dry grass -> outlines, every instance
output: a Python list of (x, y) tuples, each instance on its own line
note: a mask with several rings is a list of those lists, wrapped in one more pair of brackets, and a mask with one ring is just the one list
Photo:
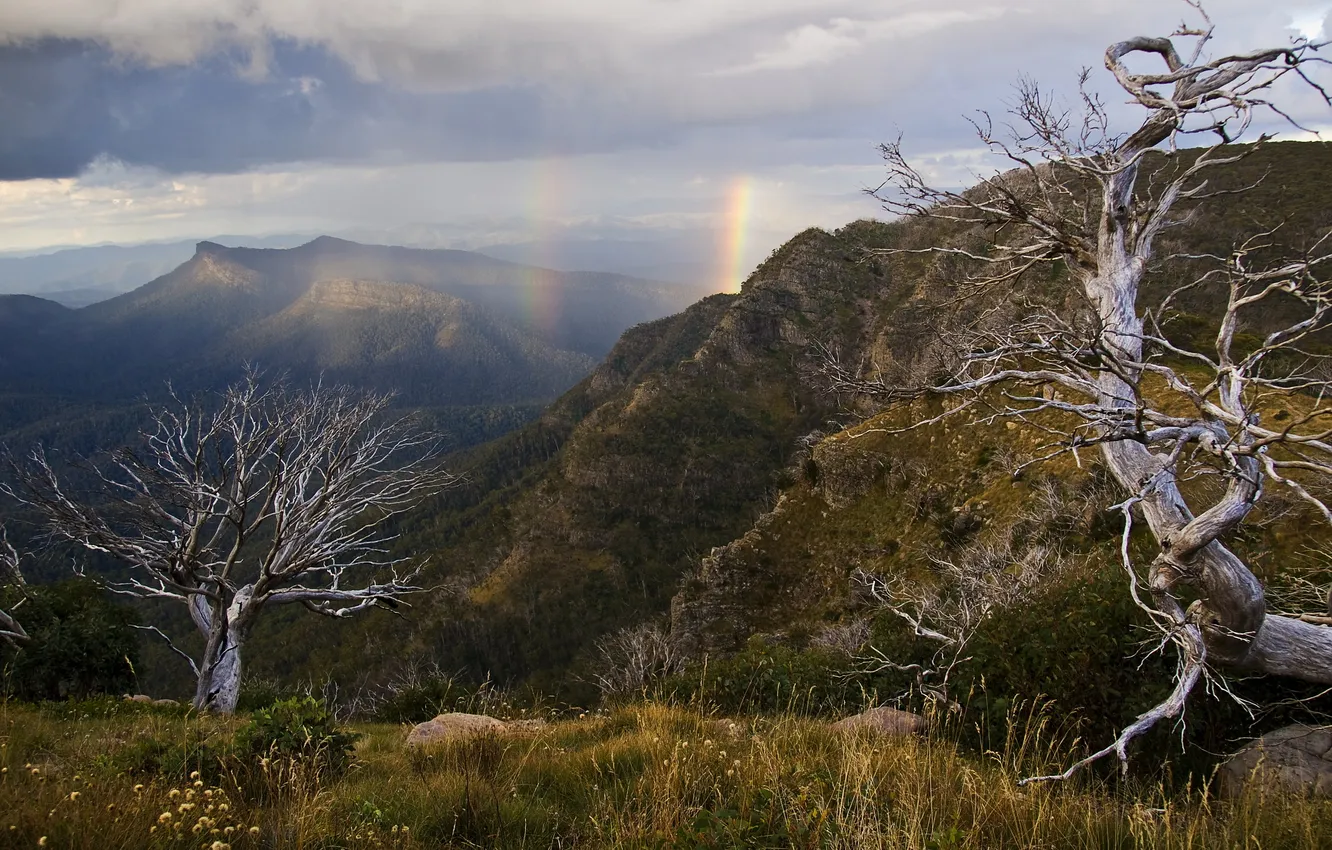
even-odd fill
[(927, 740), (834, 734), (817, 721), (789, 717), (748, 719), (733, 726), (684, 709), (642, 703), (596, 717), (553, 724), (532, 738), (471, 738), (412, 753), (403, 747), (404, 728), (385, 725), (362, 726), (354, 769), (334, 780), (322, 779), (297, 765), (277, 763), (257, 767), (245, 781), (197, 753), (198, 765), (174, 763), (150, 772), (135, 767), (149, 739), (179, 747), (227, 739), (234, 722), (144, 712), (105, 718), (64, 717), (29, 707), (0, 703), (0, 846), (77, 848), (212, 847), (214, 841), (235, 848), (483, 847), (1136, 848), (1316, 848), (1332, 845), (1332, 803), (1273, 795), (1223, 803), (1200, 792), (1171, 795), (1160, 789), (1080, 785), (1019, 788), (1016, 779), (1062, 761), (1068, 745), (1039, 715), (1022, 718), (1000, 751), (977, 758), (959, 755), (946, 730)]

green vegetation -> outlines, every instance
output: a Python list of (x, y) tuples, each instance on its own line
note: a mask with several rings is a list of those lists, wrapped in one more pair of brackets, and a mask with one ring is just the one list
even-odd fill
[(25, 646), (14, 648), (0, 642), (0, 693), (26, 700), (80, 699), (103, 693), (121, 694), (134, 688), (138, 646), (137, 637), (130, 625), (132, 613), (129, 607), (112, 603), (103, 589), (90, 579), (71, 579), (54, 584), (0, 589), (0, 605), (14, 612), (31, 639)]
[[(239, 824), (261, 827), (261, 846), (413, 845), (560, 846), (719, 847), (731, 846), (1098, 847), (1320, 846), (1332, 835), (1328, 804), (1274, 797), (1222, 803), (1204, 791), (1217, 758), (1258, 733), (1332, 709), (1312, 688), (1266, 680), (1236, 683), (1237, 694), (1280, 705), (1251, 717), (1231, 701), (1197, 695), (1183, 728), (1161, 728), (1141, 743), (1125, 784), (1105, 774), (1065, 789), (1015, 789), (1016, 777), (1065, 765), (1159, 698), (1173, 671), (1126, 592), (1112, 492), (1092, 453), (1012, 474), (1046, 439), (1039, 431), (995, 425), (979, 407), (973, 419), (895, 434), (908, 421), (940, 412), (926, 404), (890, 415), (822, 392), (815, 343), (894, 375), (929, 369), (938, 328), (996, 305), (953, 301), (964, 268), (952, 259), (871, 256), (872, 248), (971, 240), (924, 222), (858, 222), (833, 233), (807, 230), (773, 253), (736, 295), (709, 297), (681, 314), (630, 329), (594, 373), (537, 416), (532, 406), (439, 408), (477, 438), (522, 426), (452, 458), (468, 482), (394, 525), (399, 555), (431, 555), (430, 586), (403, 618), (381, 611), (349, 624), (282, 615), (264, 623), (253, 642), (285, 648), (250, 660), (270, 687), (242, 702), (258, 709), (302, 682), (336, 691), (368, 719), (405, 724), (451, 709), (502, 714), (596, 700), (597, 639), (669, 612), (673, 638), (698, 661), (649, 691), (674, 707), (621, 702), (591, 720), (556, 722), (534, 738), (476, 741), (415, 754), (402, 751), (400, 726), (362, 724), (346, 775), (304, 771), (284, 809), (252, 790), (263, 777), (226, 778), (237, 728), (214, 720), (151, 712), (73, 720), (69, 731), (112, 743), (142, 733), (142, 752), (106, 743), (118, 755), (97, 778), (107, 803), (129, 806), (124, 775), (166, 794), (196, 770), (236, 804)], [(857, 591), (858, 569), (913, 588), (952, 592), (940, 564), (994, 553), (1020, 561), (1034, 543), (1049, 547), (1060, 566), (1039, 592), (981, 622), (948, 684), (959, 709), (925, 742), (835, 738), (821, 721), (885, 701), (924, 710), (913, 674), (867, 665), (867, 644), (902, 666), (932, 662), (935, 649)], [(1332, 170), (1332, 145), (1271, 144), (1223, 179), (1228, 187), (1271, 173), (1242, 203), (1209, 206), (1162, 251), (1226, 252), (1235, 234), (1286, 216), (1280, 237), (1296, 249), (1330, 221), (1313, 176)], [(1325, 584), (1330, 530), (1293, 502), (1271, 495), (1233, 545), (1276, 591), (1305, 578)], [(7, 706), (13, 739), (48, 736), (14, 763), (54, 759), (87, 778), (92, 749), (62, 737), (54, 709)], [(1200, 287), (1168, 318), (1171, 338), (1203, 344), (1214, 331), (1212, 295)], [(20, 399), (54, 436), (68, 409), (36, 394)], [(40, 837), (55, 791), (22, 807), (24, 836)], [(524, 683), (553, 700), (497, 698), (485, 682)], [(711, 711), (742, 717), (746, 735), (722, 745)], [(1054, 301), (1065, 293), (1058, 268), (1027, 294)], [(95, 826), (131, 847), (142, 836), (129, 821)], [(729, 761), (681, 760), (709, 740)], [(1176, 266), (1152, 284), (1148, 297), (1185, 271)], [(406, 680), (421, 667), (454, 673)]]
[[(349, 848), (375, 847), (858, 848), (1319, 848), (1332, 836), (1332, 804), (1269, 794), (1222, 801), (1200, 786), (1171, 793), (1159, 786), (1110, 781), (1018, 788), (1016, 779), (1058, 765), (1073, 742), (1040, 708), (1014, 707), (1003, 735), (981, 756), (959, 753), (956, 730), (945, 722), (923, 739), (834, 733), (822, 723), (785, 714), (723, 720), (703, 711), (639, 703), (591, 717), (555, 722), (528, 736), (469, 738), (407, 751), (403, 726), (360, 724), (351, 766), (341, 772), (313, 772), (302, 759), (274, 760), (250, 778), (226, 769), (226, 747), (241, 719), (186, 716), (149, 707), (36, 708), (0, 703), (0, 835), (3, 846), (75, 848), (268, 847)], [(148, 742), (191, 755), (167, 767), (132, 759)]]
[(257, 710), (237, 732), (233, 749), (238, 758), (249, 763), (267, 759), (290, 759), (307, 763), (317, 772), (335, 774), (343, 772), (350, 762), (357, 735), (338, 728), (333, 716), (321, 702), (309, 696), (278, 700), (268, 707)]
[[(848, 580), (855, 568), (916, 581), (930, 579), (931, 557), (947, 557), (1019, 525), (1021, 506), (1043, 479), (1062, 483), (1071, 500), (1087, 478), (1070, 463), (1055, 464), (1014, 483), (1007, 472), (1042, 442), (1039, 436), (980, 421), (881, 438), (872, 430), (906, 423), (881, 417), (855, 425), (874, 408), (824, 393), (814, 343), (836, 350), (846, 362), (875, 361), (888, 376), (929, 368), (939, 328), (995, 306), (983, 301), (954, 302), (963, 268), (956, 260), (915, 255), (875, 258), (873, 249), (974, 241), (978, 235), (948, 233), (936, 223), (859, 221), (831, 233), (813, 228), (790, 239), (754, 272), (739, 295), (711, 296), (681, 314), (630, 329), (594, 373), (525, 426), (453, 457), (469, 481), (399, 523), (398, 553), (431, 556), (431, 583), (451, 590), (415, 600), (407, 620), (378, 615), (347, 625), (279, 618), (263, 626), (292, 649), (282, 656), (254, 659), (257, 673), (283, 682), (332, 680), (344, 689), (381, 685), (412, 664), (431, 663), (472, 680), (524, 681), (578, 704), (592, 700), (598, 638), (673, 610), (675, 636), (691, 649), (723, 654), (740, 650), (754, 633), (800, 649), (803, 638), (852, 623), (865, 613)], [(1316, 176), (1332, 168), (1332, 145), (1272, 143), (1216, 179), (1230, 188), (1267, 176), (1242, 202), (1206, 206), (1160, 251), (1227, 252), (1235, 235), (1288, 218), (1279, 238), (1297, 249), (1330, 222), (1316, 199)], [(1057, 537), (1083, 574), (1106, 581), (1104, 600), (1118, 599), (1117, 522), (1082, 504), (1076, 518), (1049, 517), (1043, 531)], [(1252, 532), (1259, 563), (1299, 567), (1302, 547), (1322, 540), (1297, 511)], [(1213, 331), (1214, 294), (1201, 287), (1190, 294), (1166, 328), (1173, 336), (1204, 341)], [(1138, 635), (1132, 631), (1085, 664), (1092, 670), (1120, 651), (1131, 669)], [(1032, 296), (1055, 301), (1066, 294), (1059, 269), (1032, 284)], [(1175, 263), (1147, 289), (1149, 298), (1186, 269)], [(1152, 165), (1176, 168), (1188, 152)], [(1283, 206), (1287, 197), (1303, 198), (1287, 218)], [(1131, 699), (1110, 713), (1122, 718)]]

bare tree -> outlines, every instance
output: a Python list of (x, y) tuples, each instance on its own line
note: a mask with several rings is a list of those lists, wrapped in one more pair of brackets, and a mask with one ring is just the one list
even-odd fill
[(1049, 530), (1058, 523), (1080, 516), (1089, 501), (1105, 494), (1106, 488), (1096, 482), (1077, 488), (1062, 487), (1057, 479), (1047, 478), (1037, 484), (1018, 521), (964, 545), (945, 555), (931, 555), (929, 582), (883, 577), (858, 568), (851, 577), (875, 611), (890, 614), (907, 624), (913, 637), (930, 642), (935, 651), (926, 663), (902, 664), (868, 641), (860, 653), (854, 675), (891, 670), (912, 675), (915, 689), (927, 700), (960, 710), (949, 693), (950, 679), (960, 664), (968, 660), (968, 645), (981, 626), (995, 613), (1028, 603), (1053, 578), (1075, 560), (1062, 538)]
[[(25, 587), (25, 582), (19, 567), (19, 559), (17, 551), (9, 542), (3, 528), (0, 526), (0, 590), (13, 587), (19, 591), (21, 604)], [(29, 641), (29, 636), (14, 615), (12, 610), (7, 611), (0, 607), (0, 639), (14, 648)]]
[(622, 629), (597, 641), (595, 645), (598, 655), (598, 669), (593, 680), (603, 695), (641, 694), (654, 682), (682, 671), (687, 660), (672, 644), (666, 623), (654, 620)]
[[(1129, 133), (1114, 134), (1106, 108), (1083, 85), (1080, 121), (1030, 82), (1020, 83), (1011, 126), (999, 133), (986, 113), (974, 124), (982, 141), (1016, 166), (963, 193), (930, 187), (895, 142), (882, 147), (890, 177), (872, 193), (893, 213), (945, 222), (977, 239), (896, 252), (950, 255), (975, 270), (962, 284), (965, 295), (1003, 290), (1002, 307), (979, 311), (947, 344), (947, 377), (908, 385), (829, 359), (828, 370), (838, 388), (899, 400), (931, 394), (959, 399), (936, 420), (976, 406), (991, 406), (993, 420), (1013, 417), (1052, 433), (1048, 456), (1094, 446), (1125, 493), (1122, 555), (1134, 597), (1179, 652), (1176, 686), (1168, 698), (1139, 717), (1114, 742), (1053, 778), (1063, 778), (1112, 752), (1126, 764), (1128, 744), (1160, 720), (1180, 716), (1194, 687), (1218, 666), (1332, 684), (1332, 631), (1319, 620), (1269, 612), (1262, 582), (1221, 540), (1244, 521), (1270, 486), (1285, 487), (1331, 521), (1332, 511), (1308, 481), (1332, 473), (1332, 411), (1326, 370), (1306, 349), (1312, 335), (1327, 327), (1332, 301), (1332, 247), (1326, 237), (1294, 258), (1271, 259), (1272, 234), (1258, 234), (1224, 256), (1189, 258), (1194, 268), (1211, 259), (1213, 266), (1170, 291), (1159, 304), (1144, 304), (1142, 286), (1159, 234), (1187, 218), (1184, 211), (1220, 194), (1207, 178), (1254, 150), (1227, 146), (1244, 138), (1257, 114), (1293, 121), (1268, 98), (1281, 80), (1305, 84), (1325, 102), (1332, 103), (1310, 75), (1323, 44), (1299, 39), (1286, 46), (1212, 58), (1205, 53), (1214, 29), (1201, 6), (1188, 2), (1202, 26), (1183, 26), (1169, 37), (1137, 37), (1108, 47), (1104, 63), (1143, 118)], [(1161, 327), (1174, 302), (1191, 289), (1212, 286), (1220, 292), (1221, 314), (1214, 344), (1196, 351), (1170, 341)], [(1072, 294), (1058, 305), (1023, 296), (1028, 271), (1068, 268)], [(1159, 545), (1141, 596), (1128, 545), (1135, 516), (1142, 517)], [(1252, 348), (1236, 345), (1237, 330), (1278, 300), (1300, 316), (1271, 330)], [(1262, 414), (1276, 398), (1296, 412), (1283, 421), (1264, 425)], [(1182, 141), (1199, 136), (1216, 138), (1210, 147), (1184, 151)], [(1182, 482), (1204, 475), (1219, 483), (1211, 489), (1182, 487)], [(1158, 63), (1153, 72), (1134, 71), (1128, 63)], [(1183, 55), (1175, 42), (1193, 43)]]
[(398, 608), (401, 595), (413, 592), (420, 567), (387, 551), (394, 536), (383, 523), (457, 479), (437, 466), (434, 436), (415, 430), (407, 420), (385, 418), (390, 396), (322, 385), (298, 392), (281, 383), (266, 387), (254, 372), (222, 393), (214, 404), (181, 400), (153, 411), (140, 448), (117, 450), (105, 464), (84, 464), (99, 486), (89, 500), (72, 496), (41, 448), (34, 450), (27, 464), (14, 464), (21, 485), (9, 494), (42, 513), (53, 535), (128, 563), (133, 578), (109, 585), (113, 591), (137, 597), (170, 599), (185, 604), (204, 644), (197, 658), (172, 645), (189, 663), (198, 680), (193, 705), (202, 710), (234, 712), (239, 692), (243, 649), (262, 611), (271, 606), (297, 603), (318, 614), (340, 619), (373, 606)]

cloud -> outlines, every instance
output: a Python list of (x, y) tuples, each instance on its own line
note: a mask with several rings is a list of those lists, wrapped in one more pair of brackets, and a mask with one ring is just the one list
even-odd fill
[[(895, 114), (894, 124), (932, 127), (973, 105), (992, 105), (1018, 73), (1071, 80), (1077, 66), (1096, 63), (1106, 32), (1169, 31), (1183, 12), (1154, 2), (1036, 0), (978, 5), (968, 0), (651, 0), (457, 0), (439, 4), (400, 0), (59, 0), (5, 0), (0, 15), (0, 180), (72, 176), (99, 155), (174, 172), (229, 172), (295, 161), (484, 161), (677, 145), (693, 133), (719, 127), (760, 127), (774, 138), (789, 138), (840, 125), (864, 136), (882, 130), (882, 114)], [(1294, 12), (1276, 5), (1255, 10), (1242, 0), (1214, 0), (1212, 14), (1233, 32), (1288, 35)]]
[(715, 72), (719, 76), (777, 70), (795, 70), (815, 65), (826, 65), (860, 51), (872, 43), (923, 36), (934, 31), (999, 17), (1003, 11), (1000, 7), (983, 7), (975, 10), (951, 10), (915, 12), (891, 18), (867, 21), (844, 18), (833, 19), (826, 25), (807, 24), (785, 34), (781, 47), (759, 52), (751, 62)]
[[(58, 231), (62, 220), (90, 228), (126, 221), (123, 234), (169, 225), (195, 233), (260, 231), (240, 224), (272, 206), (283, 210), (271, 226), (305, 231), (330, 209), (353, 208), (386, 222), (460, 220), (478, 207), (495, 216), (521, 216), (530, 196), (535, 162), (576, 162), (579, 179), (566, 190), (589, 194), (582, 215), (712, 215), (705, 192), (673, 193), (644, 175), (649, 169), (723, 186), (737, 173), (763, 174), (794, 188), (774, 193), (793, 227), (806, 208), (853, 213), (847, 198), (872, 179), (876, 142), (903, 134), (908, 150), (927, 156), (976, 146), (964, 116), (981, 107), (1000, 113), (1021, 73), (1076, 104), (1076, 71), (1090, 65), (1095, 86), (1106, 84), (1100, 57), (1111, 38), (1171, 32), (1189, 7), (1150, 0), (636, 0), (0, 0), (0, 182), (38, 179), (45, 188), (41, 222), (24, 224), (24, 245)], [(1219, 25), (1214, 54), (1287, 40), (1309, 13), (1308, 0), (1210, 0), (1207, 8)], [(1309, 126), (1327, 124), (1327, 108), (1307, 92), (1278, 95)], [(179, 222), (220, 209), (233, 224), (187, 227)], [(1116, 116), (1127, 113), (1122, 95), (1103, 87)], [(956, 173), (969, 156), (938, 159), (940, 169)], [(58, 215), (60, 192), (75, 192), (80, 200)], [(432, 207), (415, 194), (426, 185), (441, 201)], [(0, 250), (21, 238), (0, 229)]]

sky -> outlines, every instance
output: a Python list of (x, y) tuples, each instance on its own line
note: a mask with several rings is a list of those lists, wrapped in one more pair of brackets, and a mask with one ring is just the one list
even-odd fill
[[(734, 276), (805, 226), (834, 227), (881, 212), (862, 190), (881, 181), (878, 143), (898, 138), (924, 172), (944, 184), (961, 185), (992, 169), (965, 118), (981, 108), (1001, 113), (1022, 75), (1065, 98), (1076, 98), (1078, 70), (1088, 66), (1117, 119), (1132, 121), (1101, 62), (1107, 43), (1136, 35), (1169, 35), (1182, 21), (1197, 22), (1188, 5), (1168, 0), (465, 0), (3, 0), (0, 4), (0, 252), (202, 237), (213, 234), (334, 233), (446, 248), (593, 238), (654, 239), (684, 233), (716, 234), (718, 275)], [(1332, 36), (1332, 0), (1210, 0), (1206, 8), (1217, 25), (1214, 54)], [(1332, 115), (1309, 90), (1279, 91), (1281, 105), (1308, 128), (1332, 130)]]

